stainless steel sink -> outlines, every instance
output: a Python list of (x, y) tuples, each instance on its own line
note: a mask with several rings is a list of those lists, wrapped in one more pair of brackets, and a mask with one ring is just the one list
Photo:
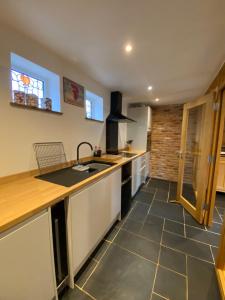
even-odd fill
[(89, 167), (89, 168), (96, 169), (100, 171), (102, 171), (112, 166), (109, 164), (98, 162), (91, 162), (93, 163), (89, 163), (85, 165)]

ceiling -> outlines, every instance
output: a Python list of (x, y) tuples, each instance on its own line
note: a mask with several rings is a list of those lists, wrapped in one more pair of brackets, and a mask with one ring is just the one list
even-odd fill
[[(193, 99), (204, 93), (225, 59), (225, 0), (138, 0), (67, 0), (63, 1), (57, 0), (8, 0), (1, 2), (0, 20), (27, 35), (73, 62), (79, 65), (89, 75), (111, 90), (121, 90), (128, 102), (146, 102), (153, 103), (156, 97), (161, 100), (156, 104), (181, 103)], [(133, 51), (128, 54), (124, 52), (125, 43), (132, 43)], [(152, 85), (153, 89), (150, 93), (147, 89), (148, 85)]]

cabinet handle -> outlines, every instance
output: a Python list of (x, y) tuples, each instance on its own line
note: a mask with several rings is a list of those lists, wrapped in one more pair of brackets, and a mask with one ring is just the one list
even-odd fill
[(62, 271), (61, 256), (60, 245), (59, 228), (59, 221), (58, 219), (54, 219), (54, 227), (55, 233), (56, 249), (56, 261), (58, 273), (57, 276), (60, 282), (62, 279)]

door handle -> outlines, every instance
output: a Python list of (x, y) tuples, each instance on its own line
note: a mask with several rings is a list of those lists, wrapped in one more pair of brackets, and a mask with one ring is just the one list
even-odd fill
[(178, 157), (178, 158), (183, 159), (183, 153), (180, 149), (180, 151), (177, 151), (176, 153)]

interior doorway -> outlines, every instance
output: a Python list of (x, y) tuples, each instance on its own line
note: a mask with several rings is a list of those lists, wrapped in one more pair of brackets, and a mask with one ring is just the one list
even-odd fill
[(211, 156), (211, 161), (209, 178), (207, 191), (206, 206), (207, 208), (205, 212), (204, 220), (204, 224), (208, 226), (212, 226), (214, 221), (223, 219), (223, 215), (225, 210), (225, 147), (225, 90), (222, 89), (216, 93), (217, 103), (217, 115), (215, 120), (212, 145)]
[(216, 122), (218, 112), (215, 108), (216, 99), (214, 93), (211, 93), (195, 101), (184, 104), (182, 127), (181, 142), (181, 146), (179, 158), (179, 171), (177, 193), (177, 201), (201, 224), (203, 222), (207, 208), (207, 202), (208, 186), (210, 175), (211, 160), (210, 160), (212, 149), (214, 133), (214, 129)]
[(225, 143), (225, 92), (224, 88), (217, 92), (220, 105), (219, 115), (218, 117), (213, 147), (212, 151), (214, 155), (214, 162), (209, 183), (209, 193), (208, 204), (209, 208), (206, 214), (204, 222), (210, 226), (216, 221), (214, 220), (222, 221), (223, 223), (221, 230), (221, 236), (220, 241), (219, 248), (217, 252), (216, 267), (216, 272), (220, 289), (222, 299), (225, 299), (225, 224), (224, 220), (225, 204)]

